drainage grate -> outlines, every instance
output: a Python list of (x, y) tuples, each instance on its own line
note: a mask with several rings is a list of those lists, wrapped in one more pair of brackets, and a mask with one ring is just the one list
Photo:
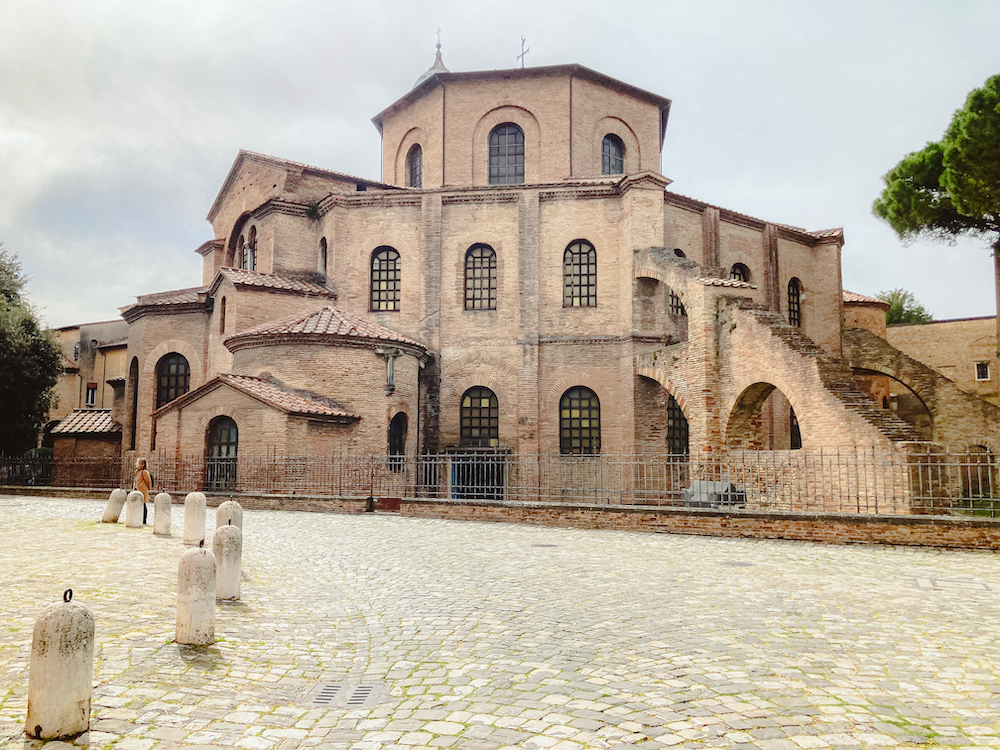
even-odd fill
[(362, 684), (354, 682), (341, 682), (337, 683), (319, 683), (308, 691), (305, 698), (306, 704), (322, 707), (345, 707), (351, 709), (371, 708), (376, 705), (385, 687), (381, 682)]

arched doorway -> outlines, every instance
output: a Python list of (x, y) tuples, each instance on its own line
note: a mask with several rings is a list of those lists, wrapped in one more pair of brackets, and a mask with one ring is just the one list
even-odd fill
[(785, 394), (771, 383), (759, 382), (747, 387), (737, 400), (729, 416), (726, 433), (727, 447), (754, 450), (789, 450), (801, 448), (803, 444), (803, 435), (799, 420)]
[(395, 415), (390, 422), (388, 432), (388, 443), (389, 469), (398, 472), (403, 470), (404, 461), (408, 421), (406, 413), (400, 412)]
[(207, 435), (205, 489), (209, 491), (235, 490), (237, 481), (238, 428), (232, 417), (220, 416), (212, 420), (209, 426)]
[(915, 428), (923, 441), (930, 441), (934, 440), (934, 421), (933, 416), (921, 397), (905, 383), (883, 372), (857, 368), (853, 368), (855, 378), (862, 390), (870, 396), (875, 402), (892, 411), (895, 415)]

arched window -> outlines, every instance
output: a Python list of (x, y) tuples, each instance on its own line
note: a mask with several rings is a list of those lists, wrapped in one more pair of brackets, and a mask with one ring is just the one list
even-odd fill
[(395, 415), (390, 422), (388, 432), (388, 442), (389, 468), (394, 471), (401, 471), (403, 467), (403, 457), (405, 453), (406, 439), (408, 424), (407, 414), (400, 412)]
[(561, 454), (595, 455), (601, 452), (600, 404), (596, 393), (586, 387), (574, 387), (565, 392), (560, 401), (560, 450)]
[(136, 445), (136, 440), (138, 405), (139, 373), (138, 359), (133, 357), (130, 367), (128, 386), (131, 392), (130, 413), (130, 449), (135, 451)]
[(177, 353), (171, 353), (160, 359), (156, 367), (157, 379), (156, 404), (157, 409), (174, 400), (188, 391), (190, 382), (190, 372), (189, 365), (185, 357)]
[(524, 134), (520, 127), (511, 123), (506, 123), (498, 126), (491, 131), (489, 139), (489, 185), (524, 184), (525, 179), (524, 164)]
[(233, 265), (238, 268), (244, 268), (246, 253), (246, 241), (244, 235), (241, 234), (238, 239), (238, 243), (236, 247), (233, 261)]
[(326, 276), (327, 274), (328, 248), (327, 245), (327, 241), (324, 236), (320, 241), (318, 263), (318, 272)]
[(238, 444), (238, 428), (232, 417), (220, 416), (212, 420), (209, 425), (207, 440), (206, 473), (205, 489), (218, 491), (236, 489), (236, 479)]
[(407, 183), (409, 187), (418, 188), (422, 188), (422, 150), (419, 144), (414, 144), (409, 150), (406, 157)]
[(792, 325), (800, 328), (802, 323), (801, 302), (801, 284), (797, 278), (792, 278), (788, 284), (788, 322)]
[(624, 173), (624, 155), (625, 149), (622, 141), (617, 135), (609, 134), (604, 137), (602, 144), (602, 175), (615, 175)]
[(238, 267), (245, 270), (256, 271), (257, 239), (257, 231), (255, 226), (250, 228), (248, 238), (246, 243), (242, 242), (242, 236), (240, 244), (240, 255)]
[(396, 250), (387, 246), (377, 247), (372, 256), (371, 270), (370, 311), (395, 311), (400, 309), (400, 256)]
[(741, 263), (735, 263), (731, 269), (731, 279), (743, 282), (750, 283), (750, 271), (748, 267)]
[(688, 422), (678, 403), (672, 395), (668, 393), (667, 414), (667, 440), (668, 455), (689, 455), (689, 429)]
[(790, 407), (789, 412), (790, 440), (790, 449), (795, 450), (802, 448), (802, 441), (800, 428), (794, 409)]
[(597, 275), (596, 250), (590, 243), (583, 240), (577, 240), (568, 246), (564, 253), (563, 272), (564, 290), (563, 307), (594, 307), (597, 303), (596, 285)]
[(227, 298), (223, 297), (220, 302), (219, 323), (219, 334), (221, 335), (225, 333), (226, 315), (226, 299)]
[(496, 253), (490, 246), (483, 244), (478, 244), (470, 247), (466, 254), (465, 265), (465, 310), (496, 310), (497, 267)]
[(484, 387), (475, 387), (466, 391), (462, 398), (460, 417), (460, 446), (465, 447), (496, 447), (499, 442), (499, 412), (497, 396), (489, 389)]

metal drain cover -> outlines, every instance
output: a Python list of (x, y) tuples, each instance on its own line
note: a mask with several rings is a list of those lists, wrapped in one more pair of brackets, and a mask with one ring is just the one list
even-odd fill
[(371, 708), (375, 706), (385, 689), (385, 684), (381, 682), (362, 683), (345, 681), (345, 682), (318, 683), (307, 692), (305, 699), (305, 704), (322, 707), (345, 707), (349, 709), (358, 709)]

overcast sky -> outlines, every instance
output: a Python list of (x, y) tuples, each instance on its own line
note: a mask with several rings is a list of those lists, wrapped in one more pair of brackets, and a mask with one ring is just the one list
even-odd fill
[(869, 211), (885, 173), (903, 156), (940, 137), (968, 92), (1000, 70), (1000, 3), (996, 0), (791, 0), (657, 0), (613, 3), (546, 0), (491, 2), (398, 2), (319, 0), (143, 0), (0, 0), (0, 242), (18, 255), (32, 279), (26, 293), (53, 327), (114, 318), (138, 294), (201, 284), (201, 259), (193, 250), (212, 236), (206, 215), (240, 147), (377, 180), (380, 176), (380, 139), (369, 118), (405, 93), (431, 64), (439, 26), (445, 64), (452, 72), (515, 67), (521, 36), (527, 37), (527, 65), (579, 63), (673, 100), (660, 169), (679, 193), (763, 219), (812, 229), (844, 227), (843, 286), (866, 295), (896, 287), (908, 288), (940, 319), (994, 314), (992, 263), (983, 242), (904, 245)]

